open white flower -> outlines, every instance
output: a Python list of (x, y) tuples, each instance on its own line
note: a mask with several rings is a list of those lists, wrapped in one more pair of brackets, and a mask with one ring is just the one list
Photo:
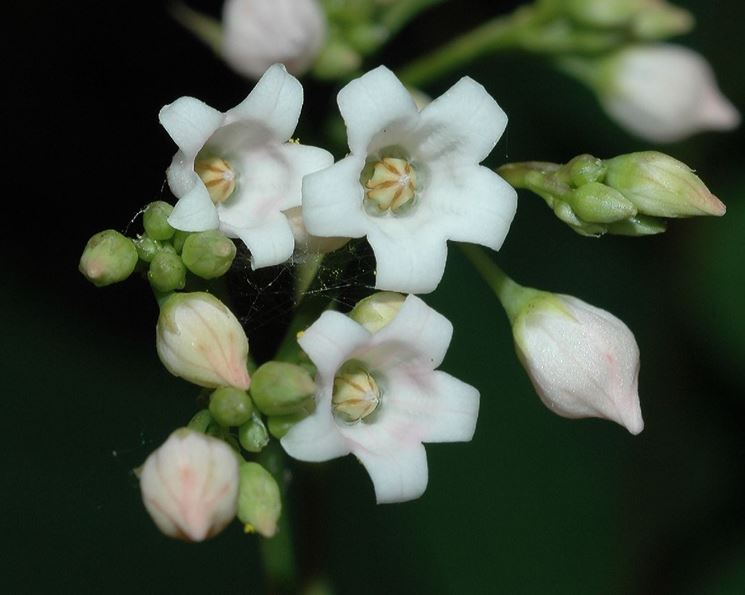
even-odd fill
[(600, 92), (603, 106), (610, 115), (631, 132), (643, 138), (658, 142), (673, 142), (687, 137), (695, 133), (708, 130), (728, 130), (736, 127), (741, 120), (737, 110), (718, 88), (711, 66), (700, 54), (689, 49), (671, 44), (651, 44), (624, 49), (607, 62), (607, 78), (601, 83)]
[(290, 456), (304, 461), (323, 461), (352, 453), (360, 460), (371, 476), (378, 502), (397, 502), (417, 498), (424, 492), (429, 477), (423, 442), (469, 441), (473, 436), (479, 405), (479, 393), (475, 388), (435, 369), (441, 364), (452, 336), (452, 324), (415, 296), (408, 296), (396, 317), (379, 331), (372, 333), (348, 317), (338, 312), (326, 312), (297, 340), (318, 369), (316, 407), (312, 414), (290, 429), (282, 439), (282, 445)]
[(173, 227), (186, 231), (218, 229), (230, 237), (239, 237), (251, 251), (252, 267), (259, 268), (282, 263), (292, 255), (294, 242), (292, 230), (284, 212), (301, 204), (301, 183), (303, 176), (333, 164), (333, 157), (324, 149), (287, 142), (296, 128), (303, 100), (302, 86), (280, 65), (274, 65), (265, 73), (245, 100), (224, 114), (191, 97), (183, 97), (162, 109), (159, 115), (160, 121), (179, 148), (167, 172), (170, 189), (179, 200), (168, 220)]
[(306, 177), (303, 182), (303, 214), (309, 233), (319, 236), (366, 237), (377, 257), (376, 287), (408, 293), (425, 293), (434, 290), (443, 275), (447, 254), (447, 239), (477, 243), (497, 250), (503, 243), (516, 209), (516, 192), (495, 173), (479, 164), (491, 152), (507, 123), (507, 116), (481, 85), (466, 76), (419, 112), (411, 95), (390, 70), (380, 67), (347, 84), (338, 95), (339, 108), (346, 124), (351, 154), (329, 168)]

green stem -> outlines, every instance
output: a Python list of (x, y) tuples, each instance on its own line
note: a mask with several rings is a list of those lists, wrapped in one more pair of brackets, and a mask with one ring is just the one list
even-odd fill
[(521, 39), (526, 31), (534, 26), (539, 13), (529, 6), (508, 15), (499, 17), (489, 21), (423, 57), (403, 67), (397, 74), (404, 84), (416, 87), (424, 86), (441, 76), (483, 55), (500, 50), (519, 47)]
[(221, 55), (222, 33), (222, 27), (219, 21), (209, 16), (203, 14), (191, 8), (179, 0), (176, 0), (169, 5), (169, 11), (174, 19), (199, 39), (217, 54)]
[(446, 0), (397, 0), (391, 4), (381, 18), (381, 23), (388, 32), (390, 38), (396, 34), (409, 22), (420, 13), (432, 6), (443, 2)]
[(271, 441), (258, 457), (258, 462), (272, 474), (278, 485), (283, 506), (283, 511), (278, 522), (278, 530), (275, 536), (271, 538), (261, 538), (260, 547), (267, 585), (267, 592), (272, 595), (289, 595), (297, 593), (297, 585), (298, 581), (290, 520), (287, 504), (287, 480), (285, 455), (277, 441)]
[(524, 287), (515, 282), (489, 257), (483, 249), (475, 245), (461, 243), (459, 246), (468, 259), (499, 300), (512, 323), (528, 302), (542, 292), (529, 288)]
[(497, 173), (516, 189), (527, 189), (539, 195), (551, 206), (555, 198), (561, 198), (567, 195), (571, 190), (561, 165), (552, 163), (537, 162), (526, 162), (505, 164), (497, 169)]

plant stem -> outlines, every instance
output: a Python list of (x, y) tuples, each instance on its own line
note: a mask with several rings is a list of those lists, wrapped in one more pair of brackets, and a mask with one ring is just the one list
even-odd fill
[(454, 70), (460, 66), (490, 52), (517, 47), (525, 31), (534, 25), (537, 13), (529, 6), (510, 14), (493, 19), (448, 43), (442, 47), (405, 66), (399, 71), (398, 76), (404, 84), (415, 87), (424, 86), (441, 76)]

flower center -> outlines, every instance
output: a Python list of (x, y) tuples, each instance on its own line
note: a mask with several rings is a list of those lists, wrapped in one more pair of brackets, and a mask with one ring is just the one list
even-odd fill
[(235, 188), (235, 174), (229, 162), (224, 159), (217, 157), (196, 160), (194, 168), (196, 173), (203, 181), (214, 204), (220, 204), (226, 201), (232, 194)]
[(417, 179), (415, 170), (407, 160), (394, 157), (386, 157), (374, 164), (371, 177), (365, 182), (366, 192), (366, 200), (377, 212), (382, 213), (388, 211), (395, 213), (410, 202), (415, 196), (417, 185)]
[(357, 423), (375, 411), (380, 402), (381, 392), (373, 376), (364, 368), (358, 364), (344, 365), (334, 379), (332, 394), (332, 408), (337, 417), (348, 423)]

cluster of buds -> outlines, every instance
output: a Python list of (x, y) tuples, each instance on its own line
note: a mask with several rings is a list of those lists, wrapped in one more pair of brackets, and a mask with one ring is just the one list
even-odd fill
[(576, 157), (564, 165), (538, 162), (508, 164), (498, 169), (499, 173), (515, 187), (529, 189), (543, 198), (559, 219), (581, 235), (598, 236), (605, 234), (640, 236), (660, 233), (666, 230), (665, 219), (708, 215), (721, 216), (727, 211), (725, 205), (711, 193), (701, 179), (685, 164), (661, 152), (648, 151), (628, 154), (605, 160), (584, 154)]

